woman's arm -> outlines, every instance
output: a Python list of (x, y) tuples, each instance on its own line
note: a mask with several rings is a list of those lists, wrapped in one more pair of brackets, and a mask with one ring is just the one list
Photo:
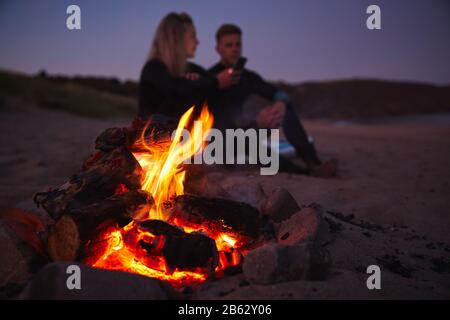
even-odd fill
[(207, 95), (218, 89), (218, 80), (214, 76), (206, 74), (200, 77), (196, 80), (190, 80), (183, 78), (176, 78), (170, 75), (165, 65), (161, 62), (154, 60), (147, 63), (144, 68), (141, 81), (150, 84), (162, 92), (167, 95), (190, 96), (196, 94), (202, 94)]

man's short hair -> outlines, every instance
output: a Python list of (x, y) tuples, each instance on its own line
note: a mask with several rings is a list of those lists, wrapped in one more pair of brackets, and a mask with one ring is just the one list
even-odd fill
[(233, 24), (224, 24), (217, 30), (216, 35), (216, 41), (219, 42), (222, 37), (226, 35), (235, 34), (242, 35), (242, 33), (241, 29), (237, 26)]

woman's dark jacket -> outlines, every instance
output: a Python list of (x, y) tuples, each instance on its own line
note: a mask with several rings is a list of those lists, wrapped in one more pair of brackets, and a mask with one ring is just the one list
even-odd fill
[(189, 64), (187, 72), (194, 72), (200, 74), (200, 79), (196, 80), (190, 80), (183, 78), (177, 78), (172, 76), (163, 62), (156, 59), (150, 59), (144, 66), (141, 73), (139, 87), (139, 109), (138, 116), (142, 118), (147, 118), (154, 114), (160, 114), (177, 119), (194, 104), (199, 108), (204, 101), (218, 90), (218, 82), (215, 76), (208, 73), (198, 65)]

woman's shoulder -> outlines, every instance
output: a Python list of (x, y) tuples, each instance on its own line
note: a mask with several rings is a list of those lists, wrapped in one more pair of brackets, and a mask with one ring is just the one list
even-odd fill
[(207, 74), (206, 68), (205, 70), (202, 66), (201, 66), (197, 64), (190, 62), (187, 65), (187, 72), (191, 72), (201, 74), (199, 75), (203, 75)]
[(143, 67), (143, 70), (147, 69), (151, 69), (155, 68), (160, 69), (166, 69), (166, 67), (164, 63), (160, 60), (156, 58), (152, 58), (147, 60)]
[(142, 69), (141, 75), (141, 79), (146, 78), (153, 77), (157, 77), (164, 73), (167, 73), (167, 69), (164, 63), (158, 59), (152, 58), (152, 59), (147, 60)]

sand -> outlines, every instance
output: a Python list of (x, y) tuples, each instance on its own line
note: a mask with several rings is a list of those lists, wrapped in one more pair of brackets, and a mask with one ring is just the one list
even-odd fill
[[(323, 282), (297, 282), (272, 285), (271, 290), (257, 285), (240, 285), (242, 275), (229, 278), (225, 285), (219, 281), (208, 285), (210, 289), (198, 298), (369, 298), (450, 298), (450, 279), (448, 271), (433, 271), (432, 259), (438, 257), (449, 258), (450, 228), (450, 123), (446, 121), (420, 121), (420, 117), (411, 122), (403, 119), (366, 123), (335, 123), (325, 120), (303, 121), (308, 133), (313, 136), (321, 157), (325, 159), (333, 157), (339, 159), (339, 176), (330, 180), (282, 173), (269, 177), (258, 176), (258, 171), (243, 173), (261, 183), (265, 190), (281, 185), (289, 190), (301, 206), (316, 202), (328, 211), (353, 214), (358, 218), (372, 223), (390, 227), (389, 231), (364, 236), (361, 230), (344, 225), (344, 231), (337, 232), (329, 249), (334, 257), (334, 262), (330, 280)], [(130, 120), (98, 120), (79, 117), (67, 113), (42, 109), (26, 105), (20, 100), (10, 100), (11, 107), (0, 114), (0, 207), (18, 207), (30, 210), (36, 210), (31, 200), (34, 193), (62, 184), (71, 174), (78, 171), (83, 161), (93, 150), (93, 143), (97, 135), (108, 127), (126, 126)], [(384, 291), (374, 293), (365, 287), (366, 274), (355, 270), (387, 254), (396, 254), (403, 258), (402, 262), (414, 266), (417, 271), (406, 277), (390, 271), (386, 272)], [(422, 260), (413, 259), (413, 254), (426, 256)], [(425, 246), (430, 243), (436, 245), (434, 249)]]

